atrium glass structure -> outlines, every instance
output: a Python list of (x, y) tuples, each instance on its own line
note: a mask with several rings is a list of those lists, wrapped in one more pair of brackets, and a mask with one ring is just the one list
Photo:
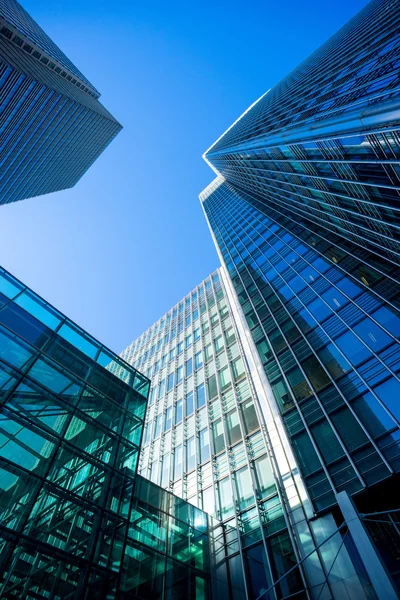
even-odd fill
[(210, 592), (210, 552), (209, 517), (200, 510), (136, 475), (137, 465), (150, 384), (149, 380), (94, 339), (1, 268), (0, 273), (0, 558), (0, 597), (5, 598), (135, 599), (184, 600), (207, 600)]
[[(313, 532), (332, 518), (338, 524), (347, 511), (341, 500), (352, 495), (357, 507), (367, 513), (400, 509), (396, 491), (400, 466), (400, 285), (399, 206), (400, 180), (400, 4), (391, 0), (375, 0), (302, 64), (255, 103), (204, 154), (217, 176), (200, 197), (223, 266), (222, 271), (236, 314), (275, 422), (283, 425), (282, 445), (289, 446), (304, 489), (305, 521)], [(385, 555), (382, 559), (391, 575), (390, 586), (400, 591), (395, 563)], [(315, 545), (317, 537), (296, 535), (299, 553), (304, 556), (304, 539)], [(337, 590), (330, 584), (330, 594), (336, 598)], [(373, 583), (374, 592), (380, 597), (378, 587)], [(363, 597), (353, 591), (349, 597)], [(329, 568), (323, 570), (329, 581)], [(296, 520), (289, 510), (290, 522)]]
[(0, 155), (0, 204), (11, 202), (72, 187), (95, 161), (120, 130), (121, 126), (99, 101), (100, 94), (29, 15), (16, 0), (0, 0), (0, 130), (1, 134)]

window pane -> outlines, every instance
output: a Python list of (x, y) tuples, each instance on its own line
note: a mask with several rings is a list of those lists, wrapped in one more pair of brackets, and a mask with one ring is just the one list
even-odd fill
[(174, 459), (174, 480), (175, 480), (179, 479), (182, 475), (182, 445), (180, 445), (175, 448)]
[(237, 494), (240, 510), (244, 509), (254, 502), (254, 498), (253, 494), (251, 477), (250, 472), (247, 466), (241, 469), (234, 474), (236, 482)]
[(176, 402), (175, 411), (175, 425), (181, 422), (182, 420), (182, 399), (181, 399)]
[(196, 438), (192, 437), (187, 440), (186, 453), (186, 468), (187, 472), (193, 470), (196, 466), (195, 442), (195, 439)]
[(205, 388), (204, 384), (200, 384), (196, 389), (197, 406), (197, 410), (198, 409), (205, 405), (206, 401), (205, 394)]
[(186, 397), (186, 417), (192, 414), (194, 410), (193, 396), (193, 392), (192, 391), (188, 393)]
[(276, 492), (276, 488), (275, 481), (272, 468), (271, 463), (268, 456), (263, 456), (255, 461), (254, 463), (257, 481), (258, 494), (262, 497), (266, 497)]
[(216, 377), (217, 376), (213, 375), (208, 379), (207, 385), (208, 389), (208, 396), (210, 400), (217, 396), (218, 392), (217, 388)]
[(205, 429), (201, 430), (199, 435), (200, 443), (200, 462), (202, 463), (206, 461), (210, 458), (209, 433), (208, 429)]
[(213, 431), (214, 449), (214, 453), (218, 453), (224, 449), (225, 447), (223, 431), (223, 426), (222, 421), (223, 420), (219, 419), (218, 420), (214, 422), (212, 426)]
[(227, 426), (228, 432), (227, 430), (229, 444), (232, 445), (241, 439), (241, 434), (238, 414), (236, 409), (227, 415)]

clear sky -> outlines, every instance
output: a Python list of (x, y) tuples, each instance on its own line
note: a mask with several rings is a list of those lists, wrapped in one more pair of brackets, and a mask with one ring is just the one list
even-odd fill
[(282, 78), (368, 2), (364, 0), (285, 0), (161, 0), (21, 0), (22, 4), (102, 94), (102, 101), (125, 128), (73, 189), (0, 207), (0, 263), (117, 353), (124, 348), (219, 265), (218, 259), (198, 201), (198, 193), (213, 179), (213, 173), (200, 158), (203, 152), (253, 101)]

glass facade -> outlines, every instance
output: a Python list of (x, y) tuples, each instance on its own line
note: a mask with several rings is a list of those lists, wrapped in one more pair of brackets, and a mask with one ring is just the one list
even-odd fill
[[(272, 417), (262, 414), (261, 405), (265, 403), (264, 392), (259, 390), (248, 363), (248, 357), (223, 277), (223, 270), (219, 269), (207, 278), (128, 347), (121, 355), (126, 361), (145, 372), (152, 382), (139, 465), (139, 473), (205, 511), (219, 521), (213, 530), (213, 597), (257, 599), (264, 590), (264, 598), (306, 597), (310, 588), (316, 595), (323, 592), (328, 599), (332, 582), (325, 579), (324, 572), (337, 553), (348, 553), (342, 548), (343, 534), (332, 519), (319, 522), (319, 528), (334, 536), (330, 541), (329, 550), (321, 554), (316, 550), (309, 559), (306, 555), (324, 539), (319, 531), (313, 531), (307, 520), (310, 509), (289, 448), (283, 446), (282, 433)], [(347, 574), (334, 573), (343, 589), (347, 579), (354, 579), (361, 590), (360, 576), (350, 564)], [(297, 545), (296, 536), (309, 540), (304, 548)]]
[[(400, 424), (400, 288), (398, 212), (400, 145), (398, 115), (400, 84), (400, 11), (398, 2), (379, 0), (371, 3), (292, 73), (263, 96), (203, 155), (218, 176), (199, 196), (223, 266), (221, 272), (231, 297), (231, 304), (269, 402), (261, 407), (268, 424), (268, 412), (282, 429), (282, 449), (290, 449), (304, 489), (302, 500), (306, 516), (301, 526), (308, 526), (313, 535), (301, 535), (295, 511), (288, 510), (289, 519), (297, 533), (298, 551), (303, 558), (306, 547), (316, 547), (324, 563), (324, 552), (317, 547), (341, 521), (336, 502), (343, 491), (354, 498), (356, 503), (369, 502), (369, 512), (380, 509), (377, 490), (395, 489), (398, 484)], [(331, 597), (340, 595), (326, 563), (322, 571)], [(358, 571), (360, 589), (349, 597), (368, 597), (370, 585)], [(342, 542), (348, 553), (348, 565), (357, 565), (348, 542), (352, 534), (347, 531)], [(398, 503), (390, 493), (381, 509), (399, 509)], [(312, 574), (306, 564), (312, 555), (303, 564), (308, 587), (312, 589)]]
[(0, 0), (0, 96), (1, 100), (0, 127), (2, 138), (0, 146), (1, 160), (0, 193), (0, 205), (11, 202), (72, 187), (93, 163), (120, 130), (121, 126), (98, 100), (100, 94), (61, 51), (16, 0)]
[(204, 512), (136, 474), (150, 384), (148, 379), (94, 339), (1, 268), (0, 273), (0, 385), (1, 395), (0, 418), (0, 594), (2, 598), (99, 598), (207, 600), (210, 596), (211, 520)]

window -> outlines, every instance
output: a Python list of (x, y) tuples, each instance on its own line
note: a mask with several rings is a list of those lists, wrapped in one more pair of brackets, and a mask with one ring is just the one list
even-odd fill
[(171, 350), (169, 354), (169, 360), (171, 361), (175, 356), (175, 351), (176, 349), (175, 348), (171, 349)]
[(225, 478), (218, 483), (219, 509), (221, 519), (225, 519), (234, 514), (233, 503), (233, 495), (232, 490), (231, 483), (229, 478)]
[(384, 347), (388, 345), (392, 340), (384, 331), (369, 318), (364, 318), (359, 324), (354, 327), (354, 330), (371, 349), (376, 352), (380, 350)]
[(201, 430), (199, 435), (200, 447), (200, 462), (203, 463), (209, 460), (210, 456), (209, 433), (208, 429), (205, 429)]
[(159, 399), (164, 395), (165, 389), (165, 379), (164, 379), (160, 382), (158, 390), (158, 399)]
[(188, 393), (186, 397), (186, 417), (192, 414), (194, 410), (193, 393), (193, 391), (192, 391)]
[(154, 423), (154, 439), (160, 436), (161, 433), (162, 417), (161, 415), (158, 415), (155, 420)]
[(270, 570), (263, 545), (259, 544), (246, 551), (246, 561), (248, 568), (251, 591), (251, 598), (255, 598), (262, 597), (264, 591), (270, 587), (272, 583), (271, 579)]
[(241, 434), (238, 414), (236, 410), (229, 412), (226, 419), (227, 427), (228, 441), (231, 446), (241, 439)]
[(167, 392), (171, 391), (173, 389), (174, 385), (174, 373), (170, 373), (167, 380)]
[(171, 428), (172, 424), (172, 406), (171, 406), (167, 408), (165, 415), (165, 424), (164, 431), (168, 431)]
[(199, 316), (199, 311), (197, 308), (193, 311), (192, 316), (194, 322)]
[(190, 334), (186, 337), (185, 342), (185, 347), (186, 349), (190, 347), (192, 343), (192, 335)]
[(331, 415), (331, 419), (347, 449), (351, 452), (355, 450), (366, 443), (368, 439), (361, 427), (358, 423), (353, 415), (347, 407), (343, 407), (338, 411)]
[(312, 395), (312, 391), (309, 385), (304, 376), (298, 367), (296, 367), (287, 372), (287, 378), (292, 388), (294, 394), (297, 400), (302, 400)]
[(372, 437), (374, 438), (389, 431), (395, 427), (395, 423), (389, 415), (372, 394), (368, 392), (354, 401), (352, 406), (358, 416)]
[(191, 358), (186, 361), (185, 369), (186, 371), (186, 377), (190, 376), (192, 374), (193, 370), (193, 362)]
[(386, 306), (382, 306), (382, 307), (372, 314), (371, 316), (396, 337), (400, 337), (400, 318), (394, 314), (393, 310)]
[(151, 439), (151, 426), (149, 423), (146, 427), (146, 431), (144, 437), (144, 444), (146, 445), (150, 443)]
[(216, 377), (217, 376), (213, 375), (208, 379), (207, 383), (208, 391), (208, 397), (210, 400), (217, 396), (218, 392), (217, 388)]
[(348, 362), (331, 342), (330, 344), (318, 352), (318, 356), (325, 366), (330, 374), (334, 379), (341, 376), (344, 373), (350, 370), (352, 368)]
[(181, 399), (177, 401), (175, 407), (175, 425), (176, 425), (182, 421), (182, 399)]
[(240, 510), (247, 508), (250, 504), (254, 503), (254, 499), (250, 472), (248, 467), (246, 466), (241, 469), (235, 472), (234, 475), (236, 484), (237, 494), (239, 505)]
[(208, 344), (205, 348), (204, 350), (205, 354), (205, 360), (206, 362), (212, 357), (213, 351), (212, 353), (212, 348), (211, 344)]
[(169, 466), (170, 456), (171, 455), (167, 454), (163, 457), (162, 462), (162, 466), (161, 483), (161, 487), (166, 488), (169, 486)]
[(312, 427), (311, 430), (320, 452), (326, 463), (328, 464), (344, 455), (344, 451), (339, 442), (331, 426), (328, 421), (322, 421)]
[(321, 468), (321, 463), (315, 450), (308, 433), (304, 431), (300, 434), (292, 438), (292, 444), (300, 466), (304, 475), (308, 475)]
[(182, 475), (182, 445), (180, 445), (175, 448), (174, 459), (174, 480), (175, 480), (179, 479)]
[(224, 346), (223, 341), (222, 335), (220, 336), (218, 336), (214, 341), (215, 350), (217, 353), (222, 350)]
[(201, 367), (203, 363), (202, 356), (202, 351), (199, 351), (195, 356), (195, 368), (196, 370), (200, 368)]
[(183, 351), (183, 342), (180, 342), (177, 347), (177, 355), (181, 354)]
[(316, 391), (318, 391), (330, 382), (330, 379), (315, 356), (312, 356), (302, 361), (302, 366), (308, 378)]
[(225, 447), (223, 431), (223, 424), (221, 419), (219, 419), (213, 423), (212, 426), (213, 433), (214, 451), (216, 454), (222, 451)]
[(200, 328), (198, 328), (194, 330), (194, 341), (196, 341), (200, 339)]
[(162, 357), (161, 364), (161, 368), (162, 368), (166, 365), (167, 361), (167, 356), (166, 354)]
[(377, 395), (384, 404), (392, 413), (397, 419), (400, 419), (400, 405), (399, 401), (400, 395), (400, 383), (392, 377), (390, 379), (376, 387), (374, 390)]
[(236, 358), (232, 363), (232, 367), (235, 380), (239, 379), (244, 373), (245, 371), (243, 361), (241, 357)]
[(214, 491), (212, 487), (209, 487), (202, 492), (202, 509), (209, 514), (214, 514), (215, 512)]
[(218, 375), (219, 377), (219, 381), (220, 389), (223, 390), (227, 387), (228, 387), (231, 381), (231, 378), (228, 365), (220, 371)]
[(182, 381), (183, 377), (183, 366), (179, 366), (176, 373), (176, 382), (179, 383)]
[(254, 461), (257, 483), (257, 488), (258, 492), (261, 497), (266, 497), (271, 495), (276, 492), (276, 488), (275, 481), (272, 468), (271, 463), (268, 456), (264, 456)]
[(353, 332), (349, 330), (345, 333), (335, 340), (335, 342), (340, 349), (353, 365), (357, 365), (367, 358), (371, 356), (370, 352), (362, 342), (355, 336)]
[(200, 384), (196, 389), (196, 397), (197, 409), (198, 409), (205, 405), (206, 401), (205, 394), (205, 388), (204, 384)]
[(241, 408), (244, 424), (245, 433), (248, 435), (259, 427), (259, 424), (254, 404), (252, 400), (248, 399), (241, 404)]
[(192, 470), (196, 467), (196, 462), (195, 441), (195, 437), (192, 437), (187, 440), (186, 451), (186, 471), (188, 472)]
[(228, 328), (225, 333), (226, 343), (229, 346), (235, 339), (235, 335), (233, 327), (232, 326)]

